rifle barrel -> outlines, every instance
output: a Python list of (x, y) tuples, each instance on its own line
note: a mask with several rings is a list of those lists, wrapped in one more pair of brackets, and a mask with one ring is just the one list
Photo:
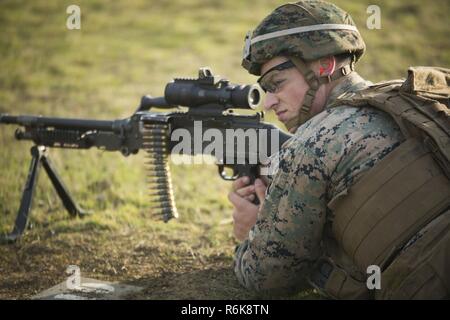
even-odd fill
[(24, 115), (14, 116), (6, 114), (0, 114), (0, 123), (9, 124), (15, 124), (23, 126), (34, 127), (52, 127), (62, 129), (94, 130), (109, 131), (113, 131), (116, 127), (117, 122), (115, 121), (102, 120), (80, 119), (61, 118), (51, 117), (34, 116)]

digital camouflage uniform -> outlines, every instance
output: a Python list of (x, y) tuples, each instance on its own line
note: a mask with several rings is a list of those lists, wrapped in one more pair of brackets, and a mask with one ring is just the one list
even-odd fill
[[(387, 114), (369, 107), (359, 108), (341, 106), (337, 108), (326, 109), (298, 128), (294, 136), (285, 144), (280, 152), (278, 171), (273, 176), (255, 226), (251, 230), (248, 238), (235, 251), (235, 272), (241, 284), (250, 289), (261, 292), (288, 293), (303, 287), (314, 261), (322, 255), (321, 244), (325, 223), (333, 218), (327, 204), (333, 197), (357, 181), (365, 172), (402, 142), (403, 138), (398, 126)], [(354, 72), (333, 89), (327, 102), (328, 106), (341, 94), (360, 90), (370, 84)]]
[[(330, 297), (341, 299), (380, 299), (448, 298), (450, 293), (450, 277), (447, 271), (450, 261), (450, 129), (449, 121), (450, 69), (424, 67), (410, 68), (406, 82), (392, 81), (371, 85), (354, 72), (354, 64), (364, 53), (365, 45), (349, 14), (331, 3), (314, 0), (303, 0), (280, 6), (267, 16), (254, 31), (247, 34), (242, 65), (249, 73), (260, 76), (258, 82), (267, 93), (278, 94), (268, 75), (282, 66), (275, 66), (261, 74), (261, 66), (275, 57), (285, 57), (303, 76), (309, 87), (298, 109), (298, 116), (284, 123), (293, 136), (271, 160), (277, 170), (270, 178), (264, 202), (248, 238), (235, 249), (235, 272), (240, 283), (249, 289), (268, 294), (291, 294), (310, 285)], [(332, 91), (322, 112), (313, 116), (310, 111), (319, 86), (341, 79)], [(337, 57), (338, 65), (331, 76), (315, 74), (307, 62), (330, 56)], [(372, 291), (366, 285), (367, 267), (374, 264), (380, 268), (383, 281), (380, 290)]]

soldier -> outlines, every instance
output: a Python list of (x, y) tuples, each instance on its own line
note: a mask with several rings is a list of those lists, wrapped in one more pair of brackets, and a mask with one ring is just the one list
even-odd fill
[[(330, 3), (313, 0), (305, 0), (280, 6), (264, 19), (252, 33), (247, 34), (242, 66), (250, 73), (259, 76), (258, 82), (266, 93), (264, 110), (272, 110), (294, 136), (284, 144), (279, 154), (278, 171), (268, 179), (268, 186), (259, 178), (252, 185), (246, 176), (235, 181), (228, 198), (233, 204), (234, 234), (242, 242), (235, 251), (235, 272), (240, 283), (249, 289), (266, 294), (290, 294), (311, 286), (331, 298), (448, 298), (450, 287), (445, 269), (450, 269), (449, 212), (442, 214), (449, 205), (450, 193), (448, 180), (426, 150), (419, 156), (428, 159), (420, 168), (405, 167), (406, 159), (422, 147), (422, 143), (406, 138), (409, 134), (390, 114), (372, 106), (371, 84), (355, 72), (355, 64), (365, 52), (365, 44), (352, 19), (345, 11)], [(382, 270), (380, 290), (370, 291), (367, 285), (367, 267), (374, 264)], [(416, 173), (436, 168), (430, 178), (438, 179), (441, 187), (416, 181)], [(396, 164), (406, 177), (385, 175), (387, 169)], [(376, 90), (398, 90), (399, 83), (376, 86)], [(441, 82), (448, 95), (449, 72)], [(430, 254), (422, 252), (430, 243), (434, 243)], [(252, 204), (257, 196), (261, 205)], [(443, 190), (434, 196), (435, 187)], [(411, 209), (420, 207), (415, 213), (411, 214)], [(422, 267), (425, 263), (430, 267), (426, 270)], [(420, 205), (415, 199), (422, 197)], [(408, 186), (417, 185), (414, 191)], [(433, 198), (426, 197), (433, 192)], [(448, 157), (444, 162), (448, 167)], [(410, 176), (411, 183), (405, 181)]]

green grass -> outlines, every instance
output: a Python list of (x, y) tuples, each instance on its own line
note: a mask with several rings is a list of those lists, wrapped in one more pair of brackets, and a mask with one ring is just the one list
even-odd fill
[[(167, 82), (178, 76), (196, 76), (199, 66), (210, 66), (214, 72), (241, 84), (256, 81), (240, 67), (244, 35), (282, 1), (250, 1), (182, 0), (160, 1), (133, 0), (125, 1), (76, 1), (81, 8), (81, 30), (66, 30), (66, 7), (74, 1), (31, 1), (7, 0), (0, 2), (0, 113), (112, 119), (129, 116), (135, 109), (144, 94), (161, 95)], [(149, 285), (160, 279), (166, 287), (162, 270), (178, 276), (180, 281), (202, 280), (202, 270), (211, 270), (225, 276), (219, 285), (229, 287), (210, 297), (227, 298), (248, 296), (235, 282), (230, 268), (235, 241), (232, 235), (232, 224), (225, 222), (231, 218), (232, 208), (226, 198), (230, 185), (220, 179), (215, 166), (172, 166), (176, 201), (181, 215), (179, 220), (166, 224), (149, 219), (143, 154), (126, 158), (119, 154), (97, 151), (51, 150), (51, 156), (60, 174), (79, 203), (94, 214), (84, 219), (69, 219), (47, 178), (42, 174), (36, 191), (30, 229), (19, 244), (0, 248), (0, 297), (26, 297), (62, 280), (67, 264), (78, 264), (93, 277), (128, 281), (137, 277)], [(356, 22), (369, 49), (357, 67), (361, 74), (372, 81), (403, 77), (409, 65), (450, 65), (450, 52), (448, 15), (450, 8), (449, 1), (434, 1), (426, 4), (421, 1), (355, 1), (339, 0), (335, 3), (349, 11)], [(12, 228), (28, 169), (30, 143), (16, 142), (13, 138), (14, 126), (0, 126), (0, 233), (8, 232)], [(369, 30), (365, 28), (366, 8), (371, 3), (381, 7), (382, 30)], [(160, 297), (173, 298), (190, 297), (191, 293), (184, 295), (162, 290)], [(156, 292), (147, 292), (149, 297), (158, 297)], [(212, 279), (208, 272), (205, 279)]]

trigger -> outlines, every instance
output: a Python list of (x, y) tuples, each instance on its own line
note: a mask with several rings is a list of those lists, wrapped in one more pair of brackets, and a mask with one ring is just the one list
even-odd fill
[(220, 175), (222, 178), (223, 179), (228, 181), (231, 180), (236, 180), (238, 175), (234, 167), (228, 167), (226, 168), (230, 168), (233, 170), (232, 175), (227, 175), (227, 171), (225, 166), (223, 164), (219, 164), (218, 166), (218, 170)]

